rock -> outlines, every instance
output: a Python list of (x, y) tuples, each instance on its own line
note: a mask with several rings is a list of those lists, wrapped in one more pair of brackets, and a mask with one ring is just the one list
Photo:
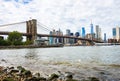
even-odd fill
[(40, 73), (36, 73), (32, 76), (39, 78), (40, 78)]
[(11, 73), (18, 73), (19, 71), (20, 70), (16, 70), (14, 69), (9, 72)]
[(23, 72), (23, 75), (26, 77), (31, 77), (32, 75), (31, 71), (27, 70)]
[(2, 80), (4, 81), (16, 81), (12, 78), (6, 78), (4, 79)]
[(87, 80), (83, 79), (80, 81), (89, 81), (91, 80)]
[(79, 80), (72, 79), (68, 79), (65, 81), (77, 81)]
[(100, 72), (100, 74), (104, 75), (105, 73), (104, 72)]
[(29, 79), (25, 79), (25, 81), (41, 81), (35, 77), (33, 77)]
[(17, 69), (21, 71), (21, 73), (27, 70), (24, 69), (26, 68), (21, 67), (23, 66), (18, 66)]
[[(73, 78), (73, 73), (69, 72), (67, 72), (64, 74), (59, 71), (60, 75), (54, 74), (56, 73), (51, 74), (51, 76), (47, 78), (45, 78), (40, 76), (40, 73), (35, 73), (37, 74), (32, 75), (32, 72), (29, 70), (27, 70), (21, 66), (18, 66), (17, 69), (13, 67), (8, 67), (4, 69), (1, 68), (1, 72), (0, 72), (2, 76), (2, 79), (0, 75), (0, 81), (78, 81), (74, 79)], [(95, 79), (94, 81), (96, 81)]]
[(71, 79), (71, 80), (70, 80), (69, 79), (65, 81), (78, 81), (78, 80)]
[(45, 81), (46, 81), (46, 78), (42, 77), (40, 77), (39, 80), (42, 81), (40, 80)]
[(99, 81), (99, 79), (95, 77), (89, 77), (89, 80), (92, 81)]
[(46, 78), (42, 77), (38, 78), (34, 77), (29, 78), (31, 79), (27, 79), (24, 81), (46, 81)]
[(57, 72), (60, 74), (58, 80), (59, 81), (64, 81), (65, 79), (65, 74), (64, 74), (60, 71)]
[(7, 69), (6, 68), (1, 71), (2, 73), (6, 73), (7, 75)]
[(14, 69), (14, 67), (9, 67), (9, 69)]
[(54, 73), (55, 74), (51, 74), (51, 77), (50, 75), (49, 80), (57, 79), (59, 76), (58, 75)]
[(71, 73), (66, 73), (65, 76), (66, 78), (71, 79), (73, 78), (73, 74)]

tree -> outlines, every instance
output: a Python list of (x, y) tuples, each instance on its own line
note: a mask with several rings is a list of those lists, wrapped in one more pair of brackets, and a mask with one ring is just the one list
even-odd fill
[(11, 32), (8, 36), (8, 41), (10, 41), (12, 45), (21, 45), (22, 43), (22, 38), (23, 40), (22, 34), (16, 31)]
[(29, 45), (33, 44), (33, 42), (29, 40), (28, 40), (24, 42), (23, 41), (23, 45)]
[(0, 39), (0, 46), (9, 46), (11, 43), (10, 42), (6, 40)]

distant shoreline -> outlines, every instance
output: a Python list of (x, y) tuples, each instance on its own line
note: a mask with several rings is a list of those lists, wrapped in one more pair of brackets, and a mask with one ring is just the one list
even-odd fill
[(64, 47), (61, 45), (44, 45), (40, 46), (30, 45), (22, 45), (18, 46), (0, 46), (0, 49), (12, 49), (17, 48), (15, 49), (26, 48), (46, 48), (59, 47)]

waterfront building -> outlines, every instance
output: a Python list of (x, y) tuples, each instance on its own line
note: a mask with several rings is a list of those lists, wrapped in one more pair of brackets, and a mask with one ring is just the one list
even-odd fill
[(79, 31), (78, 33), (77, 31), (75, 34), (76, 37), (79, 37), (80, 35)]
[(99, 36), (99, 25), (96, 25), (96, 37), (98, 40)]
[(71, 34), (70, 29), (67, 29), (66, 31), (66, 35), (69, 36), (70, 36), (70, 32)]
[(101, 37), (102, 31), (101, 33), (101, 28), (99, 28), (99, 33), (98, 37), (99, 35), (99, 40), (102, 40), (102, 35)]
[(92, 21), (90, 25), (91, 29), (91, 34), (93, 34), (94, 33)]
[[(53, 43), (53, 37), (49, 37), (49, 44), (52, 45)], [(53, 33), (51, 30), (49, 34), (52, 35)]]
[[(75, 40), (71, 38), (70, 37), (69, 42), (70, 44), (74, 44)], [(70, 36), (74, 36), (74, 34), (72, 33), (70, 33)]]
[[(70, 39), (69, 38), (65, 38), (64, 41), (65, 44), (70, 44)], [(70, 36), (71, 32), (70, 29), (67, 29), (66, 32), (66, 36)]]
[(107, 42), (106, 35), (106, 33), (104, 33), (104, 42)]
[(84, 39), (85, 35), (85, 27), (82, 27), (82, 36)]
[[(59, 37), (56, 37), (56, 43), (59, 43)], [(56, 31), (56, 35), (59, 35), (59, 31)]]
[(39, 39), (34, 40), (34, 45), (38, 46), (47, 45), (48, 45), (48, 42), (49, 40), (43, 38), (39, 38)]
[[(56, 31), (56, 35), (61, 36), (63, 36), (63, 32), (59, 29), (60, 30)], [(60, 37), (56, 38), (57, 39), (57, 43), (63, 43), (63, 38), (58, 38)]]
[(120, 38), (120, 27), (116, 27), (116, 39), (119, 40)]
[[(76, 37), (79, 37), (80, 35), (79, 31), (78, 33), (77, 31), (75, 34)], [(74, 42), (77, 43), (78, 39), (74, 39)]]
[[(56, 37), (53, 37), (53, 44), (56, 44), (57, 41)], [(55, 28), (54, 30), (53, 28), (52, 35), (56, 35), (56, 33)]]
[(96, 25), (96, 38), (97, 40), (101, 40), (101, 28), (99, 28), (99, 25)]
[(113, 39), (115, 39), (119, 40), (120, 38), (120, 27), (115, 27), (117, 28), (113, 28), (112, 31), (113, 35)]
[[(49, 37), (49, 43), (50, 45), (55, 44), (63, 43), (63, 38), (55, 37)], [(63, 34), (63, 32), (59, 29), (58, 31), (52, 30), (54, 31), (50, 31), (50, 35), (55, 35), (62, 36)]]
[(116, 39), (116, 28), (114, 28), (112, 29), (113, 39)]
[(108, 43), (118, 43), (117, 40), (118, 39), (108, 39)]
[(70, 33), (70, 36), (74, 36), (74, 34), (72, 33)]
[[(57, 40), (56, 37), (49, 37), (49, 43), (50, 45), (55, 44), (56, 44)], [(56, 31), (54, 30), (52, 31), (50, 31), (50, 35), (56, 35)]]

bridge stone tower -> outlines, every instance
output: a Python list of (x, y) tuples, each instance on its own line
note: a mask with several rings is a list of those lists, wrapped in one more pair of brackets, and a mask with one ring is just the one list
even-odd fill
[(37, 37), (37, 20), (35, 19), (31, 19), (33, 20), (26, 21), (27, 30), (26, 28), (27, 31), (26, 32), (31, 35), (29, 36), (27, 36), (27, 40), (34, 41)]

